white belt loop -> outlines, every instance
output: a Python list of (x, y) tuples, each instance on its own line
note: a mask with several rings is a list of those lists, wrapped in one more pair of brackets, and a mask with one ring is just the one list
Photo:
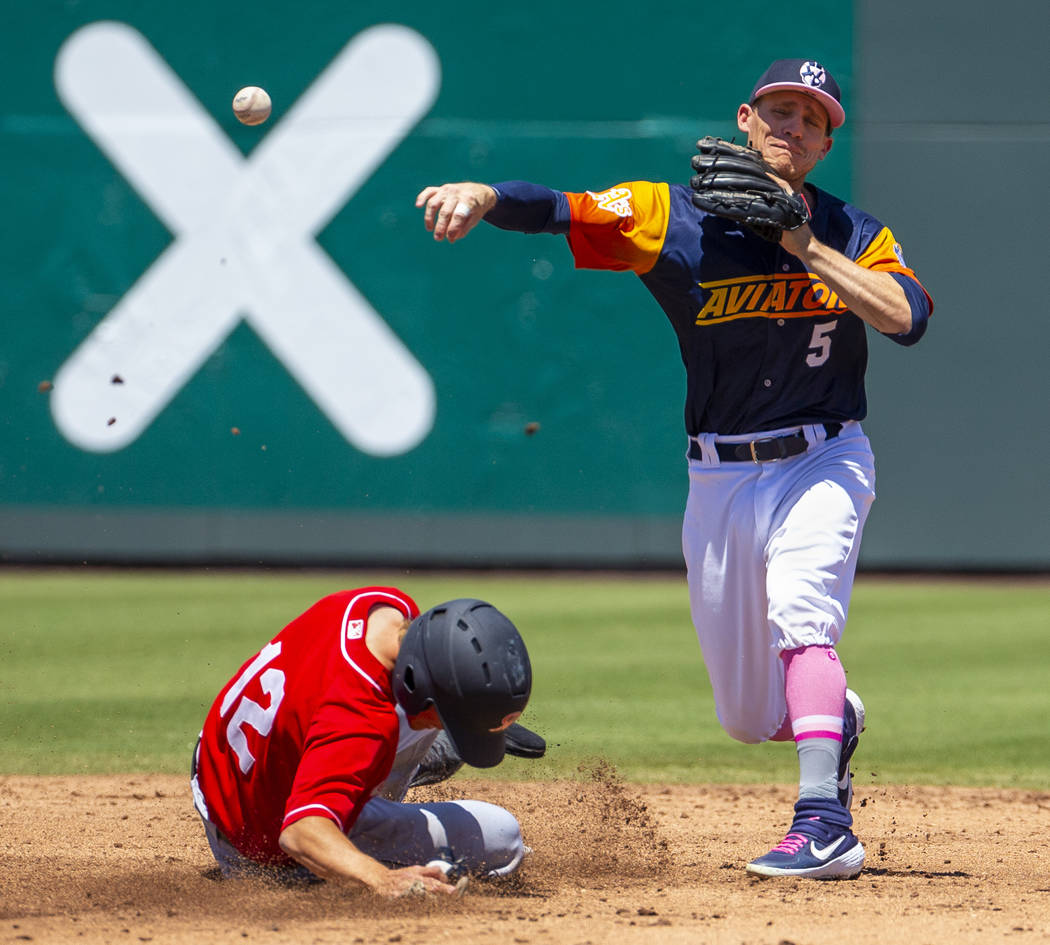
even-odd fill
[(691, 438), (698, 444), (701, 454), (700, 463), (705, 466), (720, 466), (721, 462), (715, 447), (715, 435), (710, 433), (703, 433)]
[(825, 428), (823, 424), (810, 424), (802, 426), (802, 432), (809, 446), (814, 446), (824, 442), (827, 437)]

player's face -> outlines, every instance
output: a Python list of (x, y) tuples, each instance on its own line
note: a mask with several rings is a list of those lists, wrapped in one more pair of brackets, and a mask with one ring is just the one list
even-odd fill
[(832, 140), (828, 133), (828, 115), (824, 108), (812, 98), (802, 93), (790, 91), (776, 91), (764, 95), (753, 105), (741, 105), (738, 111), (738, 128), (747, 133), (750, 145), (760, 151), (764, 159), (789, 183), (797, 190), (806, 176), (831, 148)]

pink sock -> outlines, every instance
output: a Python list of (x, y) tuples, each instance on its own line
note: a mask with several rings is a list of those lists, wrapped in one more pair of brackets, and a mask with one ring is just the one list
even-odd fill
[(795, 740), (800, 762), (800, 797), (837, 797), (838, 764), (841, 748), (846, 682), (845, 673), (833, 647), (809, 646), (781, 653), (785, 669), (785, 691), (788, 721)]

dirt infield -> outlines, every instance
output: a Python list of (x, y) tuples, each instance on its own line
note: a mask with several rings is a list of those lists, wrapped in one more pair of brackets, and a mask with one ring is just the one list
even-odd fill
[(218, 881), (184, 778), (170, 776), (0, 777), (0, 834), (6, 854), (0, 867), (0, 943), (295, 943), (355, 945), (366, 943), (518, 943), (522, 945), (700, 945), (822, 945), (918, 943), (1050, 942), (1050, 794), (974, 789), (858, 787), (854, 814), (869, 855), (864, 873), (855, 881), (758, 880), (743, 872), (742, 863), (780, 839), (793, 797), (789, 787), (628, 786), (600, 767), (584, 782), (519, 783), (457, 780), (414, 799), (470, 795), (503, 804), (518, 814), (533, 852), (518, 878), (500, 885), (475, 883), (462, 900), (380, 903), (362, 892), (326, 886), (290, 890), (261, 881)]

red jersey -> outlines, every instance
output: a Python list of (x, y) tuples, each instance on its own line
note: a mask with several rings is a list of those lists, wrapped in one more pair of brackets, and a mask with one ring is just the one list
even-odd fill
[(345, 834), (374, 790), (389, 774), (397, 749), (399, 725), (390, 674), (365, 646), (364, 634), (369, 610), (376, 605), (391, 605), (411, 620), (420, 613), (412, 598), (394, 588), (369, 587), (330, 594), (290, 623), (238, 671), (216, 698), (203, 727), (196, 774), (209, 818), (240, 853), (259, 863), (292, 864), (277, 844), (281, 829), (306, 816), (330, 817)]

